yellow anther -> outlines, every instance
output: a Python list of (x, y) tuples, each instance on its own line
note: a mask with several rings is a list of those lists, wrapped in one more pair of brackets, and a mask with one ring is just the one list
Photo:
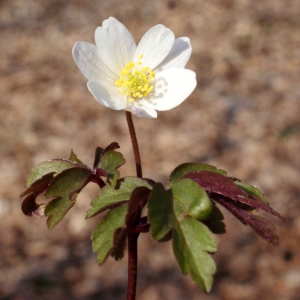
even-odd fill
[[(153, 90), (153, 86), (150, 84), (155, 76), (154, 72), (148, 67), (144, 67), (140, 69), (138, 67), (143, 63), (139, 60), (136, 64), (133, 62), (128, 62), (124, 68), (120, 73), (120, 78), (114, 83), (122, 88), (120, 92), (128, 97), (128, 102), (133, 102), (146, 96)], [(139, 59), (143, 58), (142, 53), (139, 57)]]

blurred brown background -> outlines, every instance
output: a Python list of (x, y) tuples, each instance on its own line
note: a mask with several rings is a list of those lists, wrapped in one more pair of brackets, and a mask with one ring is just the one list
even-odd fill
[(110, 259), (100, 268), (91, 249), (90, 234), (97, 220), (83, 220), (90, 201), (97, 193), (97, 188), (91, 184), (81, 193), (76, 206), (50, 234), (44, 221), (27, 217), (21, 214), (19, 196), (24, 186), (25, 177), (33, 166), (44, 160), (61, 157), (68, 158), (71, 147), (83, 161), (92, 165), (95, 146), (105, 146), (114, 141), (119, 143), (128, 163), (121, 170), (123, 176), (133, 174), (135, 170), (124, 113), (112, 111), (99, 105), (86, 88), (86, 81), (72, 59), (71, 50), (74, 43), (80, 40), (93, 42), (94, 29), (110, 16), (114, 16), (126, 25), (137, 41), (152, 26), (161, 23), (172, 29), (177, 37), (189, 36), (194, 50), (187, 67), (197, 72), (198, 85), (195, 91), (182, 105), (170, 111), (160, 113), (157, 120), (134, 119), (140, 144), (145, 176), (164, 182), (174, 167), (182, 162), (199, 161), (215, 165), (228, 171), (230, 175), (256, 185), (264, 191), (272, 206), (286, 218), (286, 224), (274, 219), (281, 241), (280, 247), (276, 248), (257, 237), (250, 228), (244, 226), (225, 212), (228, 234), (216, 237), (219, 249), (214, 256), (218, 267), (212, 291), (209, 295), (204, 294), (189, 277), (181, 274), (172, 254), (170, 243), (160, 244), (154, 243), (147, 234), (141, 235), (138, 292), (138, 300), (172, 299), (231, 300), (271, 299), (290, 300), (300, 299), (300, 153), (300, 0), (122, 0), (82, 1), (60, 0), (1, 0), (0, 5), (0, 75), (0, 117), (1, 121), (0, 134), (0, 300), (71, 299), (125, 299), (126, 277), (126, 258), (119, 264)]

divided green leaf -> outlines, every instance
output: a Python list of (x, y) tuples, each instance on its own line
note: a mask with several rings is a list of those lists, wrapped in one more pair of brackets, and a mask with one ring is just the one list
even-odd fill
[(189, 273), (195, 282), (197, 284), (206, 292), (210, 291), (213, 279), (212, 276), (216, 270), (215, 262), (207, 252), (214, 252), (217, 250), (216, 245), (211, 233), (204, 224), (190, 217), (187, 217), (181, 220), (176, 219), (176, 222), (173, 226), (173, 251), (181, 270), (184, 274)]
[(212, 284), (212, 276), (215, 271), (215, 264), (213, 260), (207, 252), (216, 252), (216, 244), (210, 231), (204, 223), (194, 218), (205, 219), (212, 213), (213, 207), (204, 190), (191, 180), (184, 179), (172, 185), (170, 190), (166, 191), (162, 185), (158, 183), (154, 186), (152, 191), (148, 200), (148, 218), (150, 225), (150, 229), (153, 239), (161, 241), (172, 231), (173, 247), (174, 254), (183, 273), (190, 273), (194, 281), (205, 291), (210, 291)]
[(154, 185), (148, 200), (148, 218), (150, 225), (150, 229), (153, 239), (159, 241), (165, 238), (170, 231), (172, 227), (172, 221), (174, 217), (173, 210), (172, 196), (169, 192), (168, 193), (160, 182)]
[(49, 230), (53, 229), (55, 225), (61, 221), (67, 212), (75, 203), (76, 198), (83, 187), (88, 183), (88, 179), (91, 173), (90, 169), (80, 168), (72, 168), (64, 171), (57, 175), (51, 182), (45, 194), (46, 197), (50, 198), (55, 197), (46, 206), (45, 211), (45, 215), (48, 216), (47, 223)]
[(101, 159), (103, 155), (104, 154), (109, 151), (113, 151), (119, 148), (120, 148), (119, 144), (115, 142), (113, 142), (110, 144), (104, 149), (100, 147), (97, 147), (95, 151), (95, 156), (94, 160), (93, 169), (95, 169), (99, 167), (99, 164)]
[(32, 184), (36, 181), (40, 179), (45, 175), (51, 173), (57, 174), (60, 173), (65, 170), (72, 168), (74, 168), (74, 162), (68, 160), (60, 159), (55, 159), (47, 161), (46, 161), (39, 164), (33, 168), (30, 172), (28, 177), (26, 181), (26, 186), (30, 186)]
[(107, 175), (108, 178), (111, 179), (113, 178), (116, 170), (125, 163), (125, 160), (122, 154), (118, 152), (114, 151), (106, 151), (102, 156), (98, 166), (102, 169), (106, 171)]
[(103, 264), (109, 255), (113, 255), (117, 259), (122, 258), (124, 249), (125, 248), (126, 234), (124, 227), (125, 223), (125, 219), (127, 212), (128, 205), (129, 204), (125, 203), (108, 212), (101, 220), (93, 232), (92, 237), (92, 242), (93, 252), (98, 252), (97, 256), (97, 260), (99, 264)]
[(144, 180), (139, 178), (133, 177), (125, 177), (118, 180), (114, 188), (108, 185), (103, 188), (99, 193), (99, 194), (91, 203), (92, 207), (87, 213), (86, 218), (91, 218), (97, 214), (102, 212), (107, 209), (112, 208), (121, 204), (129, 200), (132, 192), (135, 188), (143, 186), (151, 189), (152, 187)]

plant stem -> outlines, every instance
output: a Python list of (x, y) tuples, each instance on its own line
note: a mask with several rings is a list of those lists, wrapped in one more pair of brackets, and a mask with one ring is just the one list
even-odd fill
[(136, 294), (137, 274), (137, 242), (139, 234), (140, 233), (135, 233), (131, 231), (128, 231), (128, 273), (127, 294), (127, 300), (135, 300), (136, 298)]
[[(128, 240), (128, 276), (127, 291), (127, 295), (126, 300), (135, 300), (136, 298), (137, 271), (137, 262), (138, 258), (137, 253), (137, 243), (139, 232), (135, 232), (132, 228), (127, 228)], [(130, 135), (133, 149), (136, 167), (136, 171), (137, 177), (142, 178), (142, 170), (141, 161), (138, 144), (134, 126), (131, 112), (126, 111), (126, 118), (128, 125)]]
[(136, 169), (137, 177), (142, 178), (142, 171), (140, 154), (137, 140), (134, 126), (131, 112), (126, 111), (126, 117), (127, 121), (132, 144), (134, 155), (136, 165)]

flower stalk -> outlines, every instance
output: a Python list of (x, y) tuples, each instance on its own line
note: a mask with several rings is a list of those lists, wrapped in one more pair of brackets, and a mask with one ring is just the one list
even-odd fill
[(127, 291), (127, 295), (126, 300), (135, 300), (136, 298), (137, 273), (137, 262), (138, 258), (137, 251), (137, 242), (139, 234), (139, 232), (134, 232), (130, 230), (128, 232), (128, 274)]
[(131, 112), (126, 111), (126, 118), (128, 126), (132, 144), (134, 155), (136, 167), (136, 171), (137, 177), (142, 178), (142, 170), (140, 154), (138, 144), (134, 126)]
[[(137, 243), (139, 232), (135, 232), (132, 228), (127, 228), (128, 240), (128, 271), (127, 294), (127, 300), (135, 300), (136, 298), (137, 271), (137, 263), (138, 259), (137, 250)], [(136, 171), (137, 177), (142, 178), (142, 170), (140, 154), (135, 130), (131, 112), (126, 111), (126, 118), (131, 139), (134, 155), (136, 167)]]

